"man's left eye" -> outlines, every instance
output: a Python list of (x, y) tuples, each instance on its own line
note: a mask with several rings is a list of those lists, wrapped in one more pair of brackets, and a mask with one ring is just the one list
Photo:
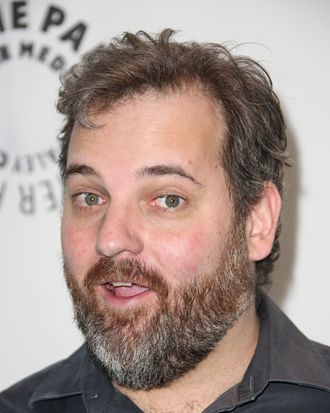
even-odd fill
[(168, 194), (170, 195), (165, 195), (158, 198), (158, 205), (163, 208), (170, 209), (174, 209), (179, 207), (184, 203), (184, 199), (181, 197), (177, 195)]
[(94, 206), (98, 204), (99, 202), (99, 196), (91, 193), (88, 193), (83, 195), (85, 204), (89, 206)]

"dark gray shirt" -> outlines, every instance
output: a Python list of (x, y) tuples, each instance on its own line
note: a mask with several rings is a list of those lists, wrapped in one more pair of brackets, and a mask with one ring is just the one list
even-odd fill
[[(256, 351), (242, 381), (224, 393), (203, 412), (205, 413), (235, 412), (240, 413), (330, 413), (330, 348), (308, 340), (291, 322), (271, 300), (264, 295), (258, 308), (260, 320), (260, 334)], [(27, 378), (0, 394), (0, 413), (42, 412), (47, 413), (106, 413), (133, 413), (142, 412), (130, 400), (115, 389), (103, 369), (93, 359), (84, 345), (69, 358)]]

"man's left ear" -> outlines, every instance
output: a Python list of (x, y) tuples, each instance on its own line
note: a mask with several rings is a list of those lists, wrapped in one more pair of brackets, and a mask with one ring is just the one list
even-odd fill
[(252, 208), (252, 209), (247, 220), (246, 231), (249, 256), (250, 261), (258, 261), (268, 256), (271, 251), (281, 211), (281, 197), (275, 185), (270, 182), (266, 182), (259, 200)]

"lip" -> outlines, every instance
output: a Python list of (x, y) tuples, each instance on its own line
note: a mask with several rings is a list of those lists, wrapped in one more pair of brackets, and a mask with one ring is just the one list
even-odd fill
[(137, 294), (129, 296), (117, 296), (108, 288), (106, 284), (102, 284), (97, 287), (97, 289), (103, 300), (109, 305), (116, 308), (121, 308), (123, 309), (139, 305), (144, 304), (149, 301), (155, 295), (154, 291), (148, 289), (141, 292)]

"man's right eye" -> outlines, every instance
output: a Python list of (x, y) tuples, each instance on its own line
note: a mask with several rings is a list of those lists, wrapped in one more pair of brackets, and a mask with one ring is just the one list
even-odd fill
[(78, 207), (79, 208), (86, 208), (95, 207), (104, 203), (104, 199), (100, 196), (96, 194), (92, 193), (78, 193), (80, 194), (75, 194), (73, 197), (74, 205)]

